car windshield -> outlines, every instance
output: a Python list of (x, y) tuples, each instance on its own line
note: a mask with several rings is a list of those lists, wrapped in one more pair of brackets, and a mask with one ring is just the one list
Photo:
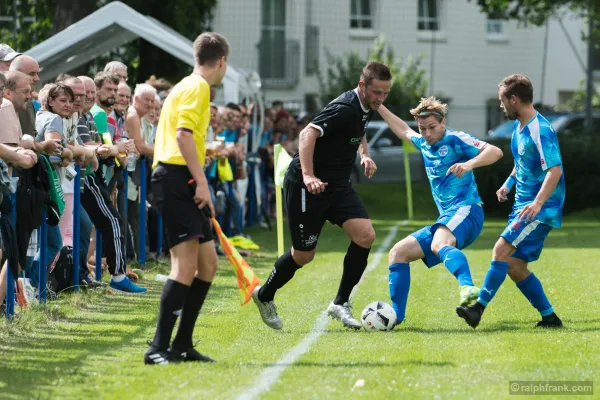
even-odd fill
[(380, 127), (377, 127), (373, 126), (371, 127), (367, 127), (366, 132), (367, 142), (370, 142), (371, 140), (380, 129)]
[[(512, 135), (514, 127), (514, 120), (507, 120), (492, 131), (489, 136), (494, 138), (509, 137)], [(544, 116), (551, 124), (555, 131), (556, 131), (568, 120), (568, 116), (563, 114), (548, 114)]]

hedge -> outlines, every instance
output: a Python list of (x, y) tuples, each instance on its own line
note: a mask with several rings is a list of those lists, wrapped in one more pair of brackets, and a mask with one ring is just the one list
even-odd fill
[[(559, 135), (559, 142), (563, 163), (563, 167), (566, 183), (566, 196), (564, 208), (564, 215), (589, 208), (600, 207), (600, 132), (589, 132), (576, 135)], [(475, 170), (475, 174), (480, 196), (483, 200), (486, 216), (506, 216), (510, 213), (514, 200), (514, 188), (509, 197), (509, 201), (502, 203), (497, 202), (496, 192), (512, 171), (514, 164), (514, 160), (510, 148), (510, 140), (505, 139), (501, 140), (489, 140), (488, 142), (501, 148), (505, 155), (493, 165)]]

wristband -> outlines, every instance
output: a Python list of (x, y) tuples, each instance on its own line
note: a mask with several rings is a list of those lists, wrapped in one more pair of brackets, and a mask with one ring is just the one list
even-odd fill
[(509, 191), (511, 190), (514, 185), (516, 181), (513, 175), (510, 175), (506, 181), (504, 182), (503, 186), (507, 187)]

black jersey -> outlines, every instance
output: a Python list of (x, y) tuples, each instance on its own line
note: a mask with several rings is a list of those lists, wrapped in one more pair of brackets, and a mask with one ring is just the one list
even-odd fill
[[(313, 158), (314, 175), (330, 185), (345, 184), (349, 181), (353, 166), (356, 159), (356, 153), (364, 135), (368, 124), (374, 112), (363, 108), (356, 89), (344, 93), (328, 104), (310, 124), (321, 132), (321, 136), (316, 141)], [(292, 178), (298, 181), (302, 181), (302, 171), (298, 152), (290, 164), (288, 171)]]

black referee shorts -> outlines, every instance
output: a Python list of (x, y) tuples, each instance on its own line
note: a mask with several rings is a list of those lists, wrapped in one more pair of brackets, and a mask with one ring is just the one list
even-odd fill
[(327, 186), (324, 192), (317, 194), (311, 194), (303, 183), (288, 179), (287, 174), (284, 183), (284, 198), (292, 240), (293, 248), (300, 251), (309, 251), (316, 248), (318, 239), (325, 221), (332, 223), (341, 227), (348, 219), (369, 219), (365, 206), (350, 183), (339, 186)]
[(163, 219), (169, 249), (181, 243), (195, 239), (202, 243), (214, 240), (210, 218), (210, 209), (206, 207), (200, 210), (194, 200), (195, 184), (187, 166), (164, 164), (160, 163), (154, 170), (152, 174), (152, 188), (156, 205)]

